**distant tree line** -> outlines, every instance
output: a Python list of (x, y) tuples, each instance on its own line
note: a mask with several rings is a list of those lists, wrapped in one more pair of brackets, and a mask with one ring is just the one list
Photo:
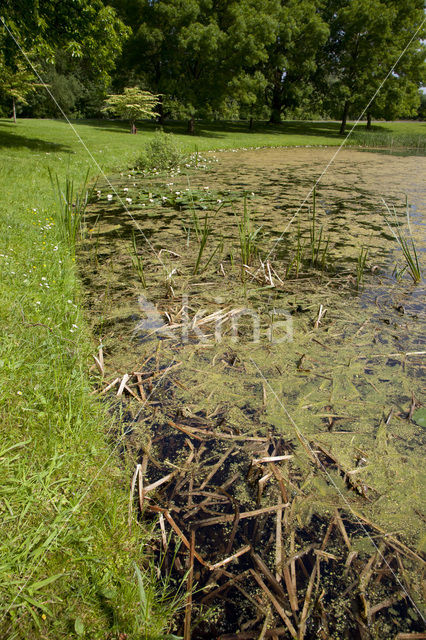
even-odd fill
[[(37, 73), (47, 84), (57, 103), (69, 117), (101, 117), (107, 94), (123, 92), (125, 88), (136, 87), (160, 95), (160, 102), (156, 108), (160, 123), (169, 118), (187, 120), (189, 132), (193, 132), (196, 119), (246, 119), (251, 126), (255, 119), (267, 119), (274, 124), (286, 119), (340, 118), (344, 132), (347, 119), (361, 113), (400, 54), (404, 53), (364, 115), (370, 124), (372, 117), (386, 119), (424, 117), (424, 102), (419, 88), (425, 83), (425, 37), (423, 0), (108, 0), (3, 0), (0, 12), (0, 114), (4, 116), (58, 117), (61, 111), (41, 85)], [(27, 59), (31, 61), (38, 73), (30, 72)], [(20, 52), (13, 38), (18, 41), (25, 53)]]

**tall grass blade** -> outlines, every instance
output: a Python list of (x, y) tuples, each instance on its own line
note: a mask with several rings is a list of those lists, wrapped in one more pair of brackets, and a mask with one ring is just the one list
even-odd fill
[(404, 269), (395, 271), (399, 277), (407, 270), (415, 283), (421, 282), (422, 276), (418, 255), (410, 225), (408, 200), (406, 199), (407, 232), (406, 232), (398, 220), (394, 206), (392, 210), (383, 199), (384, 204), (390, 217), (385, 216), (386, 223), (397, 242), (402, 252), (405, 262)]

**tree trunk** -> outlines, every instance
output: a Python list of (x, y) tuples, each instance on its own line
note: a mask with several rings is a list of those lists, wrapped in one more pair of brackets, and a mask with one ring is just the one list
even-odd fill
[(160, 95), (159, 100), (156, 109), (159, 115), (158, 116), (158, 122), (160, 125), (164, 125), (164, 114), (163, 97), (161, 96)]
[(367, 130), (371, 130), (372, 126), (372, 122), (371, 113), (369, 112), (367, 112), (367, 123), (366, 128)]
[(13, 117), (12, 115), (14, 123), (16, 124), (17, 119), (16, 118), (16, 107), (15, 98), (13, 98)]
[(249, 130), (252, 131), (253, 129), (253, 117), (251, 116), (249, 120)]
[(274, 124), (278, 124), (281, 123), (281, 112), (280, 110), (272, 109), (270, 119), (270, 123)]
[(280, 69), (275, 72), (275, 78), (273, 90), (272, 94), (270, 123), (274, 123), (277, 124), (281, 122), (282, 98), (281, 73)]
[(191, 116), (191, 117), (188, 122), (188, 128), (187, 130), (189, 134), (194, 135), (195, 131), (195, 121), (194, 116)]
[(131, 134), (135, 134), (137, 133), (137, 129), (135, 123), (133, 122), (131, 122)]
[(341, 124), (339, 133), (341, 134), (339, 135), (344, 135), (346, 126), (349, 109), (349, 101), (346, 100), (345, 102), (343, 111)]

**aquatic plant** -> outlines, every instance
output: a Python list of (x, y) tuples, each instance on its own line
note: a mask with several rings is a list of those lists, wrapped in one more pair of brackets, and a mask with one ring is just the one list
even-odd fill
[(365, 267), (368, 254), (368, 248), (361, 246), (360, 252), (358, 256), (357, 262), (356, 275), (356, 289), (359, 290), (360, 286), (363, 284)]
[(323, 226), (321, 225), (318, 230), (316, 211), (316, 190), (314, 186), (313, 193), (312, 214), (310, 232), (310, 258), (312, 266), (317, 267), (324, 271), (325, 262), (329, 245), (329, 237), (323, 239)]
[[(200, 226), (198, 216), (193, 212), (196, 234), (200, 244), (196, 262), (193, 272), (193, 275), (199, 274), (201, 261), (206, 247), (208, 238), (213, 233), (213, 228), (209, 223), (208, 213), (205, 214), (203, 227)], [(223, 248), (223, 241), (221, 238), (218, 244), (210, 256), (207, 262), (203, 266), (203, 271), (206, 269), (212, 260), (216, 253), (221, 252)], [(216, 212), (217, 213), (221, 207), (219, 207)]]
[(293, 258), (289, 263), (287, 267), (284, 275), (285, 279), (289, 277), (294, 267), (295, 272), (295, 276), (297, 280), (302, 264), (303, 253), (304, 247), (304, 243), (302, 243), (302, 238), (300, 224), (300, 220), (299, 218), (298, 223), (297, 238), (296, 251)]
[(396, 240), (402, 252), (405, 263), (401, 269), (396, 268), (394, 272), (397, 277), (401, 277), (407, 271), (415, 283), (421, 282), (422, 276), (418, 255), (410, 225), (408, 201), (406, 197), (406, 206), (407, 230), (404, 230), (403, 226), (399, 223), (396, 212), (395, 207), (390, 208), (383, 199), (389, 217), (385, 215), (386, 222), (389, 228)]
[(146, 288), (146, 281), (142, 256), (139, 254), (136, 242), (135, 232), (132, 232), (132, 251), (130, 254), (131, 260), (135, 271), (138, 276), (143, 288)]
[(82, 237), (84, 233), (84, 222), (86, 209), (94, 190), (94, 185), (89, 189), (87, 188), (89, 175), (88, 169), (80, 189), (76, 193), (73, 180), (66, 175), (65, 182), (62, 186), (58, 174), (53, 174), (49, 167), (49, 175), (57, 206), (56, 209), (56, 220), (58, 231), (62, 240), (67, 243), (72, 254), (75, 254), (76, 241), (78, 236)]
[(263, 226), (254, 228), (250, 219), (247, 204), (247, 195), (244, 196), (243, 213), (241, 218), (237, 219), (240, 250), (242, 265), (246, 265), (249, 266), (257, 256), (259, 251), (258, 242)]

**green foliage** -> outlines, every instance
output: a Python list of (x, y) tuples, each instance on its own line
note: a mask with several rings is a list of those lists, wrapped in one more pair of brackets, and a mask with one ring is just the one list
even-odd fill
[(148, 144), (144, 153), (141, 155), (136, 164), (139, 169), (146, 170), (151, 170), (156, 169), (162, 171), (166, 171), (179, 168), (186, 160), (186, 156), (184, 155), (173, 134), (160, 131), (156, 131), (153, 139)]
[(141, 90), (136, 87), (124, 89), (124, 94), (113, 94), (109, 95), (106, 101), (105, 106), (102, 110), (105, 112), (113, 112), (121, 118), (129, 121), (132, 127), (137, 120), (146, 119), (151, 119), (159, 114), (154, 110), (158, 102), (158, 96), (148, 91)]
[(424, 45), (420, 42), (424, 34), (424, 28), (419, 31), (416, 37), (405, 52), (411, 36), (423, 22), (423, 2), (419, 0), (403, 3), (398, 0), (327, 0), (321, 12), (330, 29), (330, 38), (321, 53), (321, 77), (317, 78), (330, 105), (338, 105), (342, 116), (341, 134), (345, 129), (346, 119), (350, 113), (357, 115), (364, 109), (393, 65), (405, 50), (393, 74), (388, 79), (369, 108), (370, 115), (377, 117), (393, 117), (397, 114), (404, 115), (413, 115), (418, 105), (418, 89), (424, 77)]
[(321, 14), (322, 3), (317, 0), (291, 0), (287, 2), (282, 2), (279, 11), (279, 24), (274, 41), (268, 49), (268, 57), (265, 67), (265, 74), (268, 81), (266, 96), (271, 109), (271, 122), (280, 122), (282, 112), (292, 109), (300, 105), (305, 101), (311, 105), (314, 91), (313, 82), (313, 75), (317, 67), (317, 54), (326, 42), (329, 32), (328, 26)]

